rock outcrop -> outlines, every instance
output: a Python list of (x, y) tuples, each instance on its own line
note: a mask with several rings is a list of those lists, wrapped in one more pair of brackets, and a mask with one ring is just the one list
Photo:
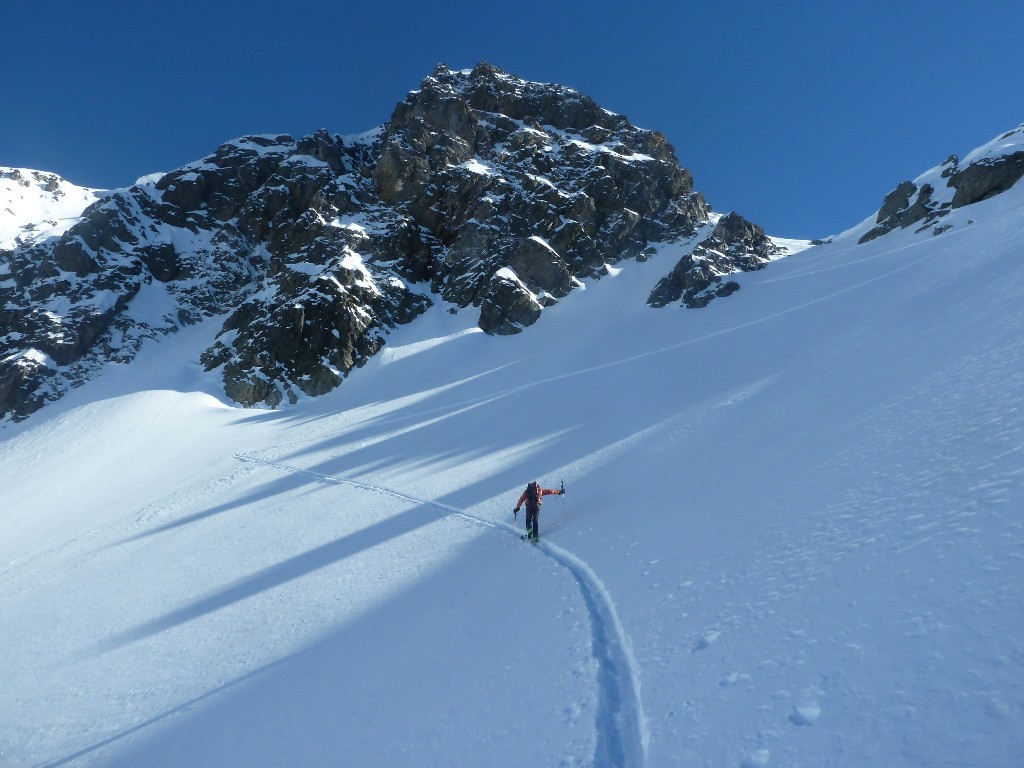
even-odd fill
[[(1024, 176), (1024, 124), (973, 152), (962, 163), (956, 155), (950, 156), (943, 164), (914, 181), (903, 181), (885, 197), (877, 215), (874, 227), (859, 239), (863, 244), (894, 230), (914, 226), (920, 231), (930, 227), (953, 210), (982, 201), (1007, 190)], [(941, 227), (936, 229), (937, 234), (945, 230)]]
[[(606, 265), (639, 253), (650, 240), (691, 232), (707, 217), (708, 209), (662, 133), (635, 128), (626, 118), (603, 110), (587, 97), (567, 88), (519, 80), (483, 63), (467, 74), (440, 68), (398, 106), (385, 129), (374, 179), (383, 200), (403, 207), (442, 246), (432, 272), (432, 288), (444, 299), (460, 307), (490, 305), (509, 292), (506, 280), (493, 279), (498, 270), (509, 267), (532, 294), (557, 299), (570, 292), (574, 279), (602, 276)], [(487, 312), (482, 327), (490, 332), (505, 333), (522, 325), (490, 322)]]
[(669, 275), (658, 282), (648, 298), (648, 304), (654, 307), (663, 307), (678, 301), (689, 308), (703, 308), (714, 298), (727, 296), (740, 289), (737, 281), (724, 279), (730, 274), (758, 270), (783, 251), (765, 233), (762, 228), (733, 212), (719, 219), (710, 235), (680, 259)]

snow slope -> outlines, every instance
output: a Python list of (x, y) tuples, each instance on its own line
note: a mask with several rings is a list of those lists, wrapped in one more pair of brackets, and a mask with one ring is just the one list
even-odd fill
[[(703, 310), (649, 309), (643, 300), (677, 257), (672, 246), (566, 298), (529, 331), (507, 338), (486, 337), (469, 314), (435, 311), (391, 336), (388, 347), (329, 396), (276, 412), (230, 408), (192, 362), (216, 330), (213, 322), (148, 346), (130, 367), (115, 366), (40, 414), (0, 432), (0, 649), (0, 764), (7, 766), (433, 765), (544, 766), (1018, 766), (1024, 758), (1024, 262), (1024, 186), (948, 215), (942, 235), (898, 231), (859, 247), (847, 236), (737, 277), (742, 291)], [(527, 480), (569, 489), (544, 503), (539, 547), (517, 539), (511, 509)]]
[(105, 192), (75, 185), (51, 173), (32, 170), (0, 167), (0, 249), (10, 250), (20, 245), (32, 243), (60, 235), (74, 224), (89, 205), (105, 196)]

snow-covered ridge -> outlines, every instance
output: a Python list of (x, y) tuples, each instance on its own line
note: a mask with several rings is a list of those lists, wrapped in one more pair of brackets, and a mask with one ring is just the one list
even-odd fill
[(915, 227), (919, 232), (932, 228), (935, 235), (948, 231), (949, 223), (942, 220), (954, 209), (975, 203), (1006, 191), (1024, 176), (1024, 123), (969, 152), (962, 160), (954, 154), (941, 164), (926, 171), (911, 181), (904, 181), (888, 194), (877, 212), (857, 225), (830, 240), (854, 239), (862, 243), (886, 234), (897, 228)]
[(75, 223), (88, 206), (107, 195), (107, 191), (78, 186), (53, 173), (31, 169), (0, 167), (0, 250), (23, 246), (61, 235)]

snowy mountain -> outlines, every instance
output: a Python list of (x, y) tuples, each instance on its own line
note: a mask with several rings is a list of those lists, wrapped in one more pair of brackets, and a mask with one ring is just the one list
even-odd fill
[(144, 343), (211, 317), (220, 317), (221, 333), (201, 355), (203, 365), (220, 377), (226, 396), (244, 405), (292, 403), (330, 391), (383, 348), (389, 333), (436, 303), (473, 313), (486, 333), (511, 335), (536, 322), (543, 310), (624, 259), (646, 259), (655, 243), (685, 240), (672, 276), (650, 302), (702, 306), (738, 286), (722, 279), (732, 272), (757, 268), (788, 250), (734, 213), (724, 220), (709, 208), (662, 134), (638, 128), (568, 87), (523, 81), (483, 63), (470, 71), (453, 72), (441, 66), (398, 105), (388, 123), (367, 135), (346, 138), (321, 131), (309, 137), (251, 136), (227, 143), (198, 162), (108, 194), (71, 225), (1, 251), (0, 415), (20, 420), (85, 380), (106, 361), (130, 362)]
[[(1018, 766), (1024, 751), (1024, 280), (1024, 186), (1005, 181), (1020, 129), (956, 163), (956, 173), (989, 175), (989, 190), (958, 206), (930, 171), (865, 222), (817, 246), (752, 255), (759, 232), (737, 217), (700, 214), (687, 230), (674, 215), (696, 192), (673, 193), (643, 235), (619, 241), (633, 258), (603, 258), (559, 297), (518, 266), (520, 244), (463, 220), (464, 234), (495, 239), (493, 263), (452, 259), (460, 246), (414, 218), (459, 206), (415, 208), (443, 190), (463, 145), (444, 163), (407, 167), (409, 182), (359, 220), (325, 218), (305, 253), (374, 238), (430, 260), (392, 260), (394, 296), (419, 296), (414, 320), (387, 327), (385, 342), (338, 388), (280, 409), (239, 407), (200, 361), (261, 325), (295, 272), (324, 284), (312, 259), (285, 273), (277, 238), (303, 240), (288, 213), (304, 209), (287, 184), (333, 167), (337, 201), (388, 187), (360, 172), (344, 193), (336, 169), (385, 151), (382, 136), (302, 143), (266, 137), (230, 143), (205, 162), (112, 194), (59, 238), (12, 252), (23, 263), (72, 258), (74, 237), (87, 244), (93, 215), (142, 222), (131, 248), (80, 251), (110, 268), (76, 277), (82, 301), (101, 307), (86, 283), (140, 280), (124, 309), (123, 347), (152, 332), (125, 363), (97, 361), (80, 384), (24, 421), (0, 425), (0, 649), (0, 766), (426, 765), (553, 766)], [(505, 335), (481, 328), (485, 297), (518, 280), (533, 297), (556, 299), (526, 332)], [(332, 302), (378, 290), (384, 267), (353, 245), (333, 262)], [(513, 226), (515, 162), (483, 175), (479, 151), (462, 163)], [(568, 491), (544, 501), (539, 545), (520, 540), (524, 515), (511, 513), (527, 481)], [(925, 184), (941, 218), (863, 235), (920, 199)], [(440, 101), (460, 116), (466, 73), (435, 74)], [(233, 163), (243, 196), (207, 182)], [(211, 236), (195, 209), (232, 223)], [(261, 258), (242, 259), (237, 248), (258, 239)], [(395, 158), (417, 139), (396, 129)], [(415, 113), (426, 85), (395, 113)], [(425, 280), (412, 277), (423, 264), (444, 269)], [(192, 210), (170, 224), (152, 213)], [(259, 186), (249, 174), (263, 164), (272, 169)], [(716, 279), (686, 297), (701, 272)]]
[(0, 167), (0, 250), (10, 250), (61, 235), (78, 220), (85, 209), (102, 197), (103, 193), (97, 190), (80, 187), (61, 178), (55, 174), (23, 169)]

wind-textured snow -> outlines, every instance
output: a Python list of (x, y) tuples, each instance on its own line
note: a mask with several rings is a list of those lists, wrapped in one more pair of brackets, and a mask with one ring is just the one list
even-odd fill
[[(701, 310), (649, 309), (643, 300), (679, 256), (671, 246), (565, 298), (525, 333), (499, 339), (477, 332), (472, 314), (435, 310), (389, 337), (386, 349), (330, 395), (279, 412), (230, 408), (194, 361), (219, 327), (215, 320), (146, 346), (131, 366), (115, 366), (22, 424), (5, 426), (0, 451), (0, 649), (0, 764), (7, 766), (415, 765), (420, 766), (1019, 766), (1024, 758), (1024, 279), (1024, 186), (948, 214), (943, 235), (898, 230), (861, 246), (849, 235), (737, 276), (741, 292)], [(544, 502), (539, 546), (521, 541), (511, 507), (532, 478), (569, 492)]]

